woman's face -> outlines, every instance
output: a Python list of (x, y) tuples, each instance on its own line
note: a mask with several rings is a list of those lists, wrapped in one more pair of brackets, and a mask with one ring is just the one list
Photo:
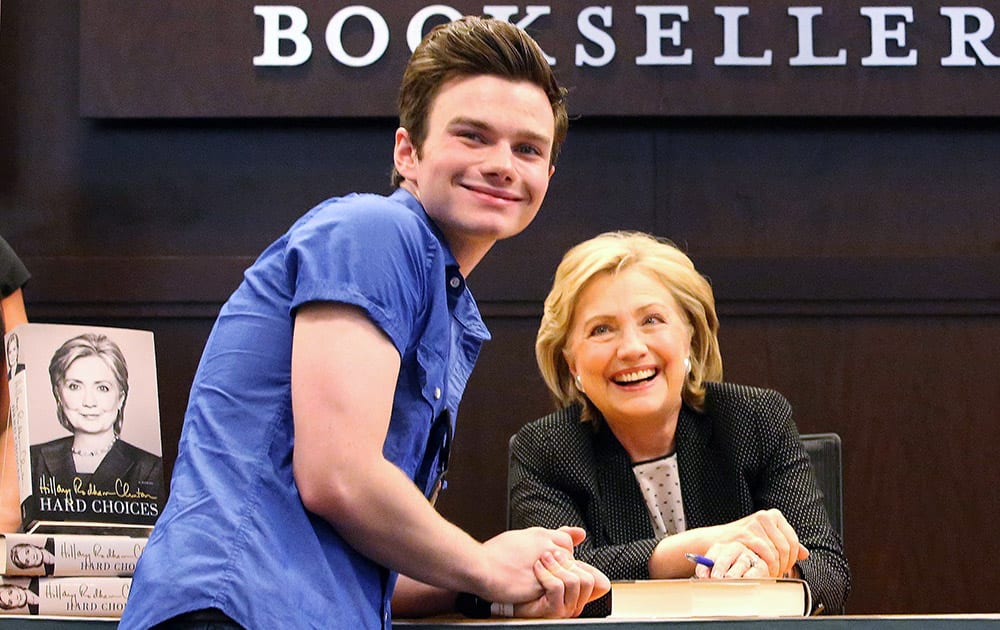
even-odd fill
[(27, 601), (27, 595), (22, 588), (4, 588), (0, 590), (0, 607), (8, 610), (22, 607), (26, 605)]
[(12, 560), (18, 566), (24, 568), (42, 566), (42, 550), (32, 545), (20, 545), (12, 548)]
[(123, 393), (120, 389), (110, 367), (99, 356), (87, 356), (74, 360), (66, 371), (64, 381), (59, 389), (61, 406), (65, 415), (75, 432), (100, 434), (111, 430), (117, 418), (123, 399)]
[(19, 346), (18, 336), (14, 335), (9, 338), (7, 345), (7, 364), (13, 368), (16, 364), (18, 358)]
[(660, 427), (679, 412), (686, 370), (683, 361), (690, 355), (691, 330), (686, 318), (671, 294), (653, 274), (631, 266), (616, 274), (602, 273), (592, 279), (580, 293), (573, 315), (565, 356), (571, 373), (580, 377), (578, 384), (612, 427), (641, 426)]

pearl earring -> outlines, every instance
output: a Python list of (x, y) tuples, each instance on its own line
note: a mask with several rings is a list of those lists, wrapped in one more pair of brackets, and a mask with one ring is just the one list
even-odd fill
[(579, 374), (578, 374), (576, 375), (575, 376), (575, 381), (577, 389), (582, 393), (586, 393), (583, 387), (581, 378)]
[(690, 358), (691, 357), (685, 357), (684, 362), (683, 362), (686, 374), (690, 374), (692, 369), (692, 364)]

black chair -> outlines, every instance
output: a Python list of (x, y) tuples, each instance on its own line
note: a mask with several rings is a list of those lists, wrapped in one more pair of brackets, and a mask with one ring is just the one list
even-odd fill
[(825, 433), (803, 434), (800, 438), (810, 459), (819, 487), (823, 494), (826, 509), (833, 527), (843, 539), (843, 518), (842, 457), (841, 437), (836, 433), (829, 432)]
[[(800, 438), (810, 459), (818, 484), (823, 495), (826, 509), (833, 526), (843, 540), (842, 469), (841, 453), (842, 449), (841, 438), (837, 433), (829, 432), (828, 433), (802, 434)], [(506, 524), (507, 528), (511, 528), (510, 505), (511, 479), (510, 469), (511, 457), (517, 434), (511, 436), (508, 443), (508, 458)]]

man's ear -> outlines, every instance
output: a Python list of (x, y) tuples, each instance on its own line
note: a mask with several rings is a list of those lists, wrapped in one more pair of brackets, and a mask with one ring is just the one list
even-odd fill
[(414, 171), (419, 162), (418, 152), (412, 141), (408, 130), (403, 127), (399, 127), (396, 131), (395, 135), (394, 152), (394, 164), (396, 169), (403, 178), (409, 180), (414, 178)]

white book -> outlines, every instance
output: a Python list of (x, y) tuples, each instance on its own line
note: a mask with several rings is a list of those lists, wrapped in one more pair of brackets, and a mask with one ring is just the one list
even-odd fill
[(5, 336), (11, 407), (11, 428), (14, 436), (23, 531), (28, 532), (58, 532), (71, 523), (77, 533), (112, 526), (124, 531), (134, 527), (147, 534), (160, 513), (165, 497), (154, 343), (152, 332), (132, 329), (56, 324), (28, 323), (16, 327)]
[(131, 576), (138, 560), (148, 541), (147, 536), (129, 536), (94, 534), (41, 534), (9, 533), (0, 535), (0, 576), (54, 576), (58, 577), (103, 576)]
[(13, 577), (3, 576), (0, 580), (0, 615), (34, 615), (50, 617), (81, 617), (115, 619), (121, 618), (131, 586), (131, 577)]
[(734, 579), (670, 579), (612, 582), (610, 617), (624, 619), (661, 619), (707, 617), (799, 617), (809, 615), (812, 605), (811, 593), (807, 583), (800, 579), (770, 578), (758, 579), (738, 578)]

